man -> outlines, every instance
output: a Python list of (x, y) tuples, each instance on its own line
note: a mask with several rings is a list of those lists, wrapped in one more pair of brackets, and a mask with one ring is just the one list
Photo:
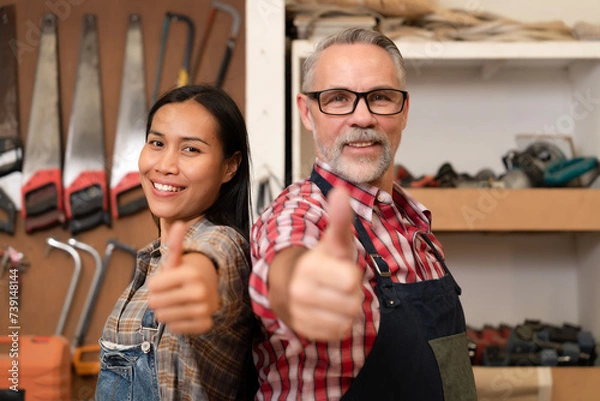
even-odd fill
[(265, 339), (254, 348), (254, 359), (259, 371), (260, 387), (257, 398), (267, 400), (355, 400), (464, 401), (477, 400), (468, 354), (464, 316), (458, 297), (460, 290), (445, 265), (441, 246), (431, 233), (429, 212), (394, 182), (393, 163), (407, 120), (409, 101), (402, 58), (394, 43), (378, 32), (361, 29), (350, 29), (323, 40), (303, 65), (303, 92), (297, 95), (297, 103), (304, 126), (313, 133), (317, 157), (311, 178), (291, 184), (265, 211), (251, 230), (253, 270), (250, 280), (250, 292), (254, 310), (265, 327)]

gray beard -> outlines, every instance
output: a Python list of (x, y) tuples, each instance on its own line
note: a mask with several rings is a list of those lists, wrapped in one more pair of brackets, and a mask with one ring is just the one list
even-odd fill
[[(312, 125), (314, 139), (319, 153), (326, 163), (331, 167), (334, 172), (353, 184), (362, 184), (372, 182), (382, 177), (392, 164), (393, 160), (390, 143), (388, 137), (377, 130), (369, 129), (351, 128), (336, 138), (332, 148), (327, 148), (316, 141), (317, 133), (314, 121)], [(359, 141), (379, 143), (383, 148), (383, 155), (375, 160), (371, 157), (363, 157), (348, 159), (343, 157), (342, 152), (345, 144), (352, 142), (361, 142)]]

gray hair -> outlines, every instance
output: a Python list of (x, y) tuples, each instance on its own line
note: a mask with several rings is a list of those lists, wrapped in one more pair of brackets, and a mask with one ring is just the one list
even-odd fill
[(316, 46), (314, 50), (303, 63), (302, 68), (302, 92), (311, 92), (313, 83), (315, 70), (316, 65), (323, 51), (332, 45), (341, 44), (354, 44), (358, 43), (371, 44), (378, 46), (385, 50), (391, 57), (396, 67), (398, 79), (402, 89), (405, 89), (405, 72), (404, 61), (399, 50), (393, 41), (386, 36), (377, 31), (363, 28), (349, 28), (328, 37), (320, 41)]

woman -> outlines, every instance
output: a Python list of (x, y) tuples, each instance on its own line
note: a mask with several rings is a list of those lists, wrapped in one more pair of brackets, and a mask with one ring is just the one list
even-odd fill
[(101, 367), (96, 392), (96, 400), (238, 400), (251, 398), (256, 384), (250, 351), (256, 327), (248, 297), (249, 255), (248, 245), (249, 217), (249, 153), (246, 127), (241, 113), (232, 99), (222, 90), (208, 86), (185, 86), (171, 91), (162, 96), (151, 109), (148, 118), (145, 144), (139, 156), (140, 179), (151, 212), (159, 228), (159, 237), (139, 252), (134, 279), (119, 299), (104, 328), (101, 341)]

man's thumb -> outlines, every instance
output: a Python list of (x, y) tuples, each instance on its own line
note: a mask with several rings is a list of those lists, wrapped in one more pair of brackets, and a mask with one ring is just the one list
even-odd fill
[(172, 226), (168, 233), (167, 242), (167, 256), (165, 261), (163, 265), (166, 268), (173, 268), (178, 267), (181, 263), (182, 256), (183, 252), (183, 243), (186, 231), (186, 225), (180, 221), (176, 221)]
[(333, 188), (328, 195), (328, 204), (329, 224), (325, 232), (321, 243), (325, 251), (339, 258), (349, 259), (354, 257), (355, 248), (352, 229), (354, 217), (354, 212), (350, 204), (350, 196), (345, 190), (337, 188)]

